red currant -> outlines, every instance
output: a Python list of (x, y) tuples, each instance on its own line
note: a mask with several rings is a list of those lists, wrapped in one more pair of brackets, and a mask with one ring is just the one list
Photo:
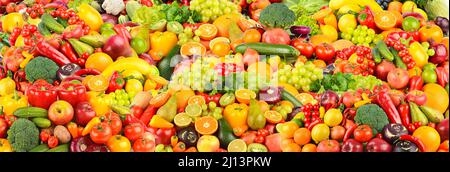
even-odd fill
[(34, 19), (37, 17), (37, 13), (34, 11), (33, 11), (30, 13), (30, 17)]
[(358, 56), (357, 59), (357, 63), (361, 63), (360, 64), (364, 62), (364, 58), (360, 56)]

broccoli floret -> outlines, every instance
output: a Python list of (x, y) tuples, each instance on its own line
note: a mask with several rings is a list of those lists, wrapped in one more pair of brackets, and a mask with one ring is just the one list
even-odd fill
[(273, 3), (262, 10), (260, 16), (259, 20), (264, 26), (272, 28), (286, 28), (290, 26), (295, 22), (296, 18), (295, 13), (291, 10), (284, 4), (280, 3)]
[(382, 132), (384, 126), (388, 124), (389, 124), (388, 118), (386, 114), (382, 108), (375, 104), (369, 104), (359, 107), (357, 110), (356, 117), (355, 115), (354, 121), (359, 125), (364, 124), (369, 125), (372, 129), (374, 134), (377, 134), (378, 132)]
[(29, 82), (33, 82), (39, 79), (43, 79), (50, 83), (54, 83), (53, 82), (57, 77), (57, 71), (59, 67), (56, 63), (49, 59), (44, 57), (38, 56), (30, 61), (26, 66), (25, 68), (26, 78)]
[(14, 151), (19, 152), (25, 152), (30, 150), (35, 147), (39, 144), (39, 131), (35, 124), (31, 121), (27, 119), (21, 118), (15, 121), (11, 127), (7, 132), (8, 136), (7, 138), (10, 143), (11, 144)]

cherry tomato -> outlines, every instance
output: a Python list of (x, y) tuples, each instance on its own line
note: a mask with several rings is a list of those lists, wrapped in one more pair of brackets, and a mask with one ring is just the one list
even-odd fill
[(133, 145), (133, 151), (136, 152), (153, 152), (155, 148), (155, 141), (144, 137), (136, 140)]
[(355, 129), (353, 133), (355, 140), (362, 143), (367, 142), (373, 137), (373, 132), (369, 125), (360, 125)]
[(40, 140), (44, 142), (47, 142), (49, 140), (50, 134), (46, 131), (41, 131), (40, 136)]
[(108, 141), (112, 136), (112, 130), (110, 126), (108, 124), (104, 123), (100, 123), (100, 124), (95, 125), (90, 133), (90, 138), (91, 136), (92, 141), (98, 144), (104, 144), (108, 142)]
[(320, 59), (326, 62), (331, 62), (335, 55), (335, 50), (331, 45), (324, 43), (317, 46), (316, 45), (315, 53), (318, 59)]
[(261, 136), (256, 136), (254, 140), (255, 143), (264, 143), (265, 139), (265, 137)]
[(53, 148), (57, 146), (59, 143), (59, 142), (56, 136), (50, 136), (48, 139), (48, 146), (49, 148)]
[(291, 43), (292, 46), (301, 52), (301, 55), (303, 55), (307, 57), (308, 58), (312, 56), (315, 50), (314, 47), (315, 46), (311, 43), (305, 42), (302, 40), (297, 38), (297, 39), (292, 40)]
[(15, 12), (15, 10), (16, 4), (14, 3), (9, 3), (8, 5), (7, 3), (6, 10), (7, 13), (11, 13)]
[(127, 125), (124, 130), (125, 137), (126, 137), (132, 141), (136, 140), (142, 136), (144, 134), (145, 130), (143, 126), (141, 124), (137, 123), (133, 123), (128, 125)]

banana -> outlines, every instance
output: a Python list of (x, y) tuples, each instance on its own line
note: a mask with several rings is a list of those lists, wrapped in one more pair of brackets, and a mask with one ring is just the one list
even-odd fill
[(352, 5), (350, 4), (358, 5), (363, 7), (365, 6), (369, 6), (373, 12), (383, 11), (381, 10), (383, 10), (379, 4), (374, 0), (330, 0), (329, 5), (329, 7), (333, 10), (338, 10), (343, 7), (347, 5)]
[(144, 76), (148, 76), (150, 74), (155, 75), (159, 75), (159, 72), (156, 66), (150, 64), (144, 60), (136, 57), (131, 57), (127, 58), (123, 58), (116, 61), (107, 67), (101, 74), (107, 78), (111, 76), (114, 71), (119, 71), (132, 70), (130, 69), (136, 70), (143, 74)]

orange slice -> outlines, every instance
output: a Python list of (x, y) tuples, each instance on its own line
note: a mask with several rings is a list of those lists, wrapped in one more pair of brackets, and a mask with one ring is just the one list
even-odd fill
[(264, 113), (264, 116), (269, 123), (276, 124), (280, 122), (281, 122), (283, 117), (282, 116), (279, 112), (273, 110), (269, 110)]
[(108, 87), (109, 83), (108, 79), (107, 79), (102, 75), (96, 75), (92, 77), (87, 81), (87, 86), (89, 90), (94, 91), (100, 91), (98, 92), (105, 91)]
[(379, 11), (375, 13), (375, 18), (374, 16), (375, 23), (377, 27), (383, 30), (388, 30), (395, 27), (397, 23), (397, 20), (396, 15), (389, 11)]
[(193, 96), (188, 99), (188, 105), (193, 104), (203, 105), (207, 103), (206, 102), (205, 100), (202, 96), (196, 95), (197, 96)]
[(250, 100), (251, 99), (255, 99), (256, 97), (256, 93), (254, 91), (247, 89), (238, 89), (240, 90), (236, 90), (235, 93), (236, 98), (240, 103), (249, 104)]
[(180, 50), (180, 54), (186, 56), (200, 55), (203, 56), (206, 54), (206, 47), (200, 43), (196, 42), (189, 42), (182, 45)]
[(305, 93), (301, 93), (295, 96), (295, 98), (297, 98), (301, 103), (305, 105), (306, 104), (311, 103), (315, 100), (313, 96), (311, 94)]
[(228, 38), (224, 37), (218, 37), (216, 38), (215, 38), (209, 42), (209, 47), (212, 47), (210, 48), (215, 47), (213, 46), (217, 43), (221, 43), (219, 42), (230, 44), (230, 40)]
[(165, 92), (163, 93), (161, 93), (157, 95), (150, 100), (149, 104), (156, 107), (160, 107), (164, 105), (168, 100), (170, 98), (170, 94), (169, 94)]
[(217, 36), (218, 30), (216, 26), (212, 24), (203, 24), (194, 32), (198, 32), (200, 38), (204, 40), (211, 40), (215, 38)]
[(217, 131), (218, 127), (218, 121), (214, 118), (210, 116), (205, 116), (200, 118), (195, 121), (195, 128), (197, 132), (203, 135), (209, 135), (213, 134)]

